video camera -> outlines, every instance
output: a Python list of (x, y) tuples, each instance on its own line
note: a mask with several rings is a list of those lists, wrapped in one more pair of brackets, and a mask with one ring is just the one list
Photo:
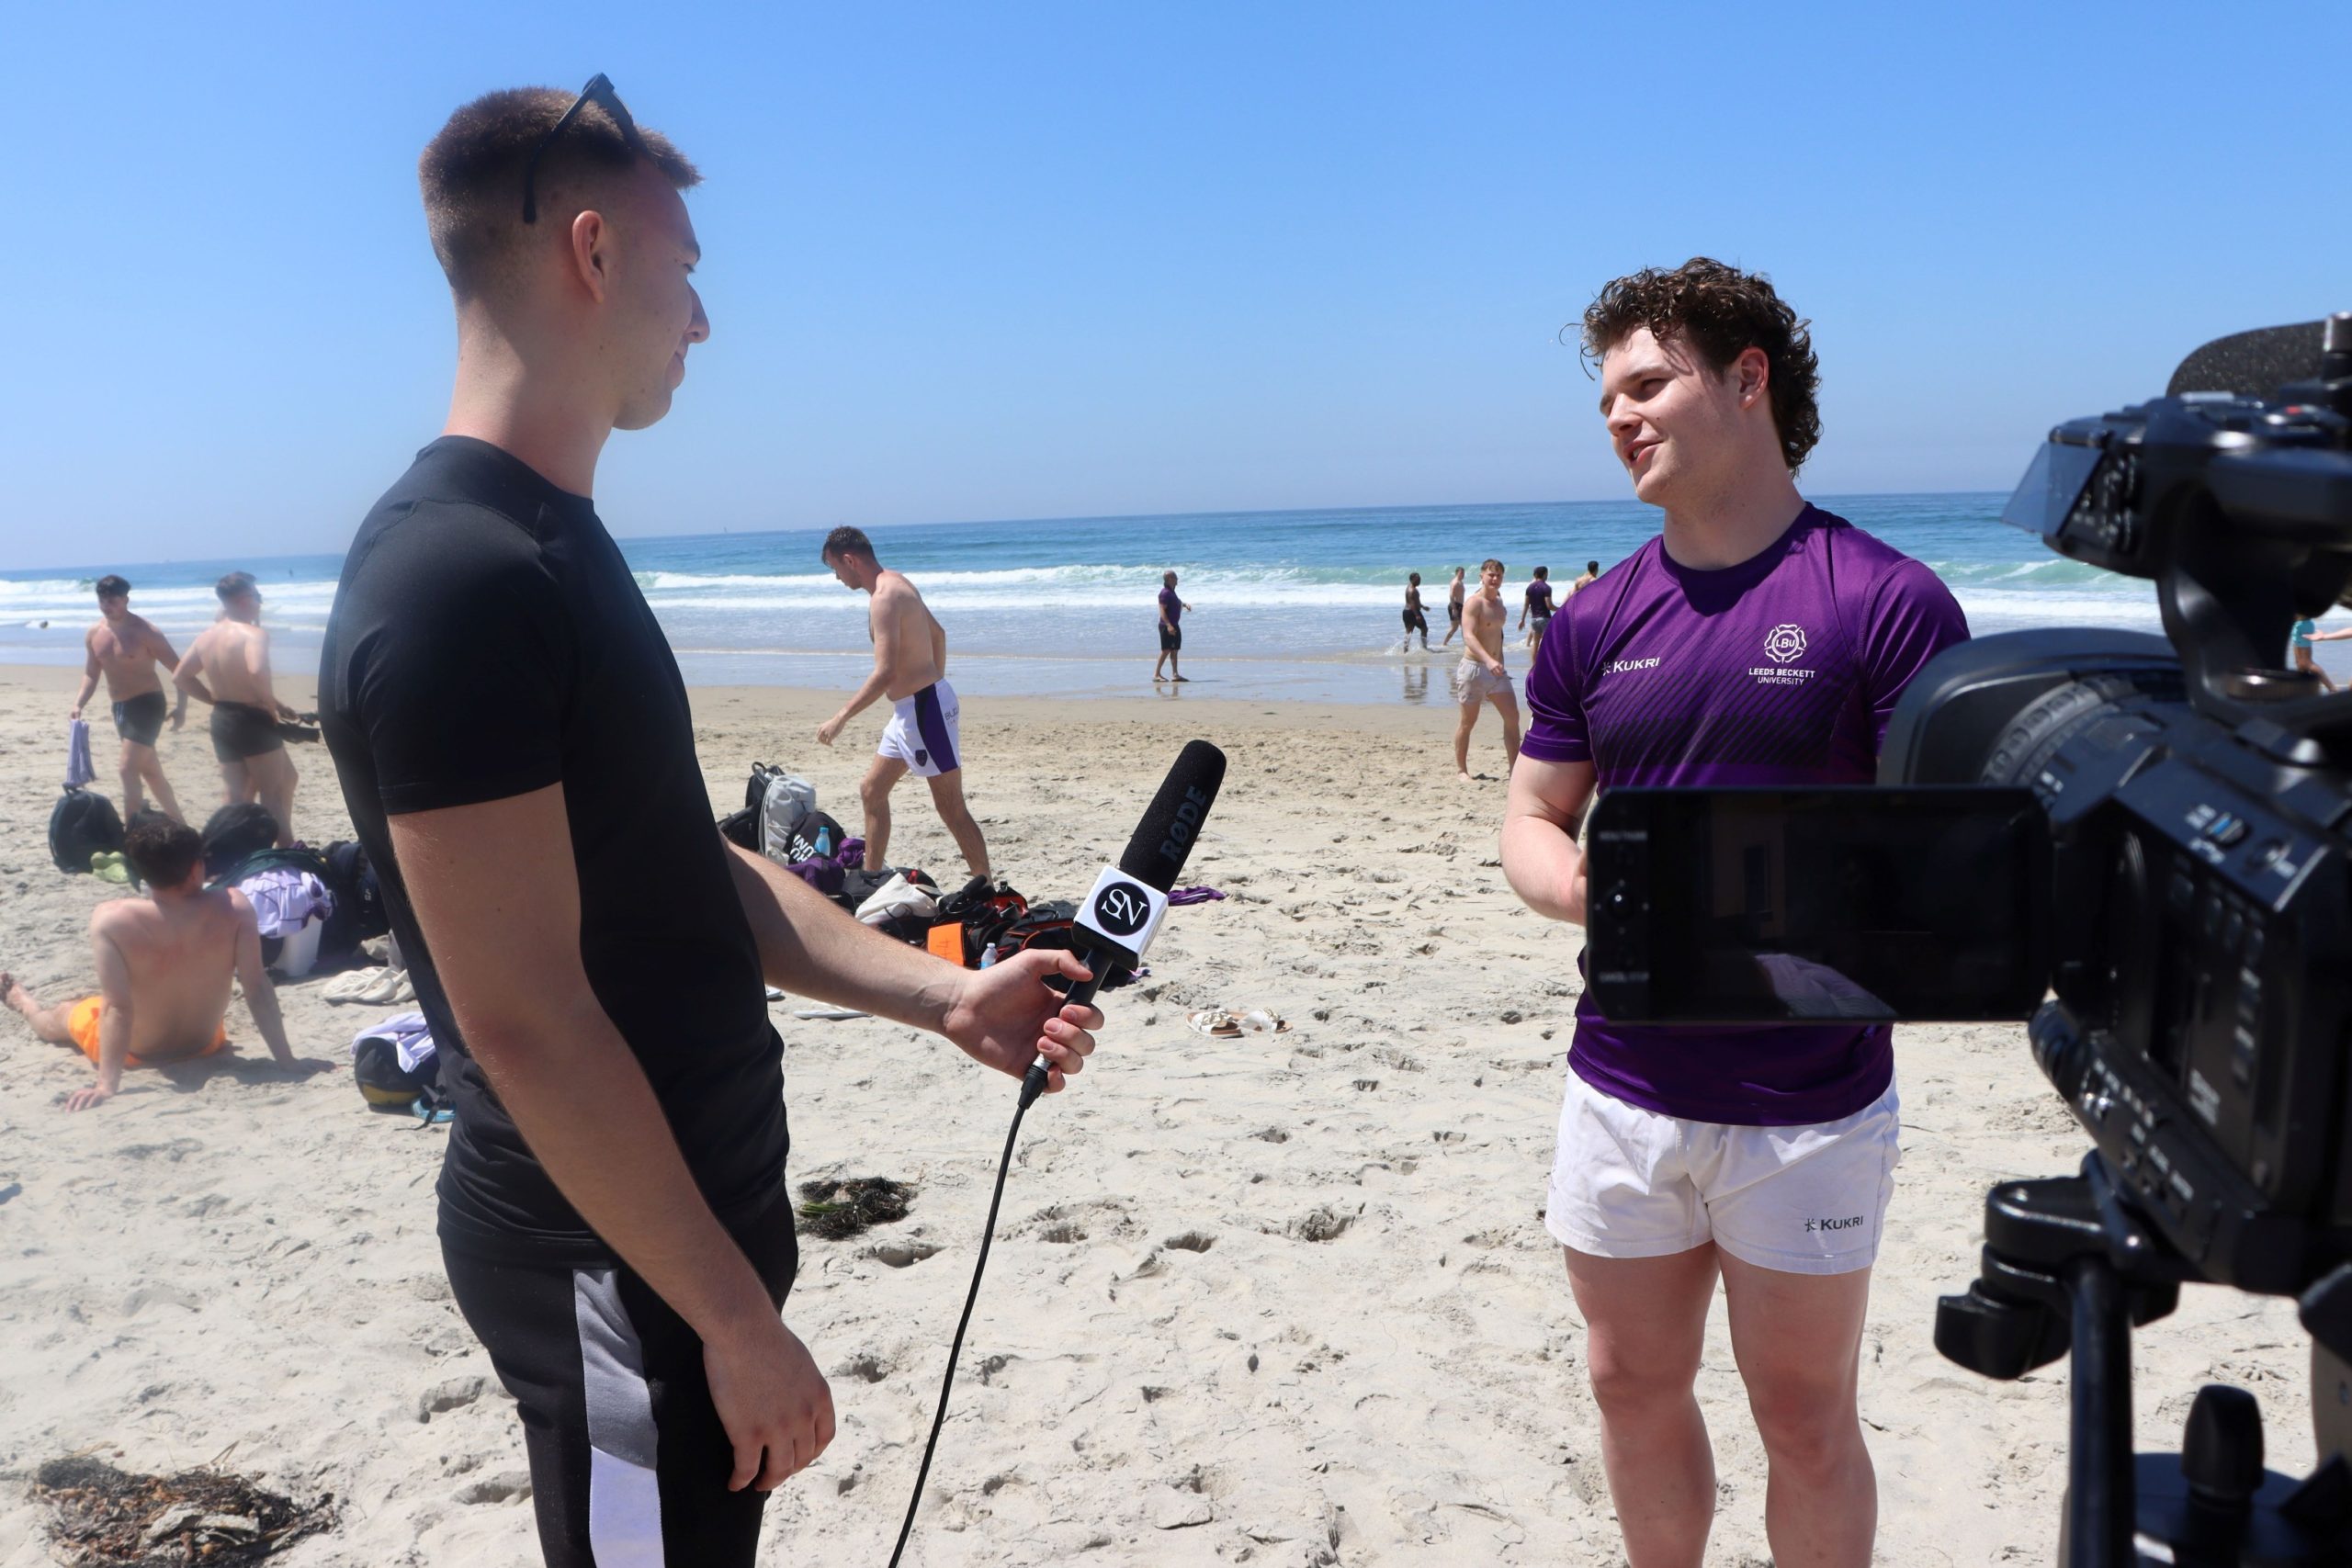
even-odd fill
[[(2076, 1564), (2352, 1562), (2352, 694), (2324, 694), (2319, 676), (2284, 666), (2291, 622), (2352, 598), (2352, 313), (2318, 322), (2218, 339), (2185, 360), (2163, 399), (2054, 428), (2003, 513), (2063, 555), (2155, 583), (2165, 637), (2085, 628), (1999, 634), (1948, 649), (1912, 682), (1887, 729), (1875, 789), (1610, 791), (1590, 822), (1590, 987), (1607, 1018), (1657, 1022), (2028, 1019), (2032, 1054), (2095, 1145), (2076, 1177), (2005, 1181), (1988, 1195), (1981, 1276), (1939, 1306), (1935, 1343), (1949, 1359), (2002, 1379), (2074, 1354), (2071, 1468), (2061, 1553)], [(2182, 1455), (2132, 1455), (2129, 1332), (2170, 1312), (2185, 1281), (2295, 1297), (2314, 1345), (2312, 1397), (2321, 1465), (2301, 1483), (2263, 1469), (2259, 1410), (2243, 1391), (2210, 1386), (2194, 1402)]]

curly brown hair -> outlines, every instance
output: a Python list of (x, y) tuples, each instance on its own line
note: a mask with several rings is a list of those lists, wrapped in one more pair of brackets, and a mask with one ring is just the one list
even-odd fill
[(1809, 337), (1809, 323), (1779, 296), (1765, 275), (1747, 273), (1708, 257), (1694, 257), (1675, 269), (1648, 268), (1607, 283), (1583, 315), (1581, 354), (1592, 365), (1637, 329), (1647, 328), (1659, 341), (1678, 334), (1720, 373), (1749, 347), (1762, 350), (1767, 359), (1770, 403), (1786, 465), (1793, 474), (1820, 439), (1818, 363)]

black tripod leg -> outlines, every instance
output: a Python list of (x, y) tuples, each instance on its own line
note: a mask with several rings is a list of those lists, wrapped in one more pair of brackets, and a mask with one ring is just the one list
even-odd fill
[(2124, 1287), (2107, 1259), (2092, 1254), (2070, 1260), (2064, 1276), (2072, 1310), (2072, 1350), (2069, 1487), (2065, 1520), (2068, 1568), (2134, 1568), (2134, 1500), (2130, 1336), (2132, 1329)]

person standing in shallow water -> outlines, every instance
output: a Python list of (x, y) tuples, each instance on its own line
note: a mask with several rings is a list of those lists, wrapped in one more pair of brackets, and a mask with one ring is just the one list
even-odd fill
[(1465, 593), (1465, 568), (1456, 567), (1453, 570), (1447, 599), (1448, 629), (1440, 645), (1441, 648), (1450, 646), (1454, 637), (1463, 630)]
[(1406, 646), (1409, 646), (1411, 637), (1418, 630), (1422, 650), (1429, 650), (1428, 635), (1429, 627), (1420, 595), (1421, 576), (1418, 571), (1409, 572), (1405, 595), (1403, 616)]
[(1163, 572), (1163, 585), (1157, 597), (1159, 653), (1156, 660), (1153, 680), (1158, 682), (1163, 679), (1160, 671), (1163, 665), (1170, 671), (1168, 679), (1181, 682), (1189, 681), (1181, 674), (1182, 615), (1193, 607), (1177, 594), (1178, 574), (1171, 570)]

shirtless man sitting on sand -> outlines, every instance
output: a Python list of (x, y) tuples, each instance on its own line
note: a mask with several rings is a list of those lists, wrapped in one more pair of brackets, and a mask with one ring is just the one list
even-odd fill
[(1471, 783), (1467, 748), (1483, 703), (1491, 702), (1502, 716), (1508, 763), (1516, 764), (1521, 740), (1521, 719), (1515, 693), (1502, 657), (1504, 624), (1507, 613), (1500, 592), (1505, 569), (1500, 560), (1489, 558), (1482, 564), (1478, 591), (1465, 602), (1464, 619), (1464, 654), (1453, 675), (1453, 695), (1460, 710), (1453, 751), (1461, 780)]
[(883, 870), (890, 829), (889, 795), (898, 781), (910, 772), (928, 781), (938, 813), (976, 876), (985, 877), (989, 870), (985, 840), (963, 797), (958, 727), (961, 709), (952, 687), (946, 682), (946, 636), (911, 582), (900, 572), (881, 568), (865, 534), (845, 525), (831, 531), (820, 557), (844, 586), (870, 593), (869, 634), (875, 648), (875, 670), (839, 711), (818, 728), (817, 739), (829, 747), (851, 718), (886, 694), (895, 705), (872, 765), (859, 786), (865, 812), (865, 867)]
[[(122, 815), (126, 820), (143, 805), (142, 784), (151, 789), (161, 810), (175, 820), (185, 820), (160, 765), (154, 745), (165, 717), (165, 698), (155, 665), (175, 671), (179, 660), (170, 642), (150, 623), (129, 610), (130, 583), (111, 573), (96, 581), (96, 591), (102, 621), (85, 633), (86, 670), (70, 716), (78, 721), (103, 674), (121, 749), (119, 773), (123, 792)], [(169, 716), (175, 732), (184, 723), (187, 697), (184, 692)]]
[(179, 689), (213, 706), (209, 729), (223, 781), (226, 804), (259, 800), (277, 824), (277, 847), (290, 847), (295, 841), (291, 814), (298, 775), (277, 728), (279, 719), (295, 720), (296, 712), (274, 698), (267, 631), (258, 624), (262, 597), (251, 575), (238, 570), (222, 576), (215, 589), (223, 607), (220, 618), (198, 637), (175, 673)]
[(98, 905), (88, 923), (100, 991), (75, 1002), (46, 1008), (10, 976), (0, 972), (0, 1001), (25, 1017), (40, 1039), (78, 1047), (96, 1067), (96, 1082), (68, 1096), (67, 1110), (90, 1109), (119, 1092), (124, 1067), (158, 1065), (214, 1055), (228, 1043), (224, 1021), (232, 976), (242, 986), (252, 1016), (279, 1066), (300, 1067), (288, 1044), (272, 985), (265, 970), (255, 916), (250, 904), (233, 889), (205, 891), (200, 835), (183, 823), (151, 818), (130, 829), (125, 858), (152, 891), (152, 899), (120, 898)]

